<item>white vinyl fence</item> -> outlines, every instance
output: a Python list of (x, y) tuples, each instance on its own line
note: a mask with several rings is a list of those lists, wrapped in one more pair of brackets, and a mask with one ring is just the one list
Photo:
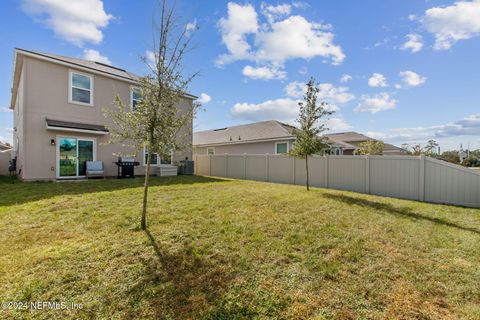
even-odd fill
[[(451, 204), (472, 207), (480, 207), (480, 173), (463, 167), (427, 157), (401, 156), (314, 156), (309, 158), (310, 185), (318, 187), (353, 191), (363, 193), (407, 199), (429, 202)], [(223, 155), (194, 155), (195, 167), (195, 175), (213, 176), (290, 184), (304, 185), (306, 181), (305, 159), (298, 159), (284, 155)]]

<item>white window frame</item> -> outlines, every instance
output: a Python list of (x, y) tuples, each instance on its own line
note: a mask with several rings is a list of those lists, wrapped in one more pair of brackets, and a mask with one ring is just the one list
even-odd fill
[[(130, 89), (130, 108), (132, 112), (133, 110), (133, 102), (134, 100), (133, 96), (134, 90), (140, 90), (140, 87), (134, 87), (133, 85)], [(136, 99), (137, 103), (142, 100), (140, 100)]]
[[(70, 70), (69, 73), (69, 103), (81, 105), (86, 106), (94, 106), (94, 93), (93, 95), (94, 89), (94, 77), (91, 75), (85, 73), (72, 70)], [(73, 83), (72, 79), (74, 74), (76, 74), (87, 77), (90, 79), (90, 103), (86, 103), (75, 101), (73, 99), (73, 92), (72, 87), (73, 89)], [(80, 88), (76, 88), (79, 89), (83, 90), (87, 90), (89, 89)]]
[[(142, 164), (145, 168), (147, 164), (146, 162), (147, 158), (146, 160), (146, 153), (147, 151), (146, 146), (144, 146), (143, 151), (143, 160)], [(156, 166), (156, 167), (160, 166), (161, 160), (160, 162), (160, 158), (158, 154), (159, 153), (152, 153), (156, 155), (157, 155), (157, 164), (151, 164), (151, 166)]]
[(207, 155), (211, 155), (209, 153), (209, 150), (213, 150), (213, 154), (212, 155), (215, 155), (215, 147), (208, 147), (206, 153)]
[(277, 153), (277, 145), (280, 144), (286, 144), (287, 146), (287, 154), (290, 151), (289, 141), (288, 143), (288, 141), (277, 141), (279, 142), (275, 142), (275, 151), (274, 149), (275, 153), (273, 154), (286, 154), (286, 153)]

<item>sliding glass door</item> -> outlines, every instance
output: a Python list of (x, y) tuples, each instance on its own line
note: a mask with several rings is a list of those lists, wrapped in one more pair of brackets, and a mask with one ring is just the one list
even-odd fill
[(95, 160), (94, 147), (94, 140), (69, 137), (59, 137), (57, 141), (58, 151), (57, 150), (58, 158), (58, 178), (70, 178), (81, 177), (86, 175), (86, 161), (91, 161)]

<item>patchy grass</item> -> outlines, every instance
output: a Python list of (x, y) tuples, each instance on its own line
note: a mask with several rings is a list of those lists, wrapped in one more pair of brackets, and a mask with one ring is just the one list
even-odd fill
[(480, 210), (430, 204), (321, 189), (306, 192), (305, 187), (233, 180), (183, 176), (175, 178), (154, 178), (150, 190), (149, 233), (138, 229), (142, 190), (142, 179), (49, 183), (13, 183), (8, 179), (0, 180), (0, 301), (57, 301), (82, 304), (81, 310), (50, 310), (24, 311), (0, 310), (0, 318), (153, 319), (480, 319)]

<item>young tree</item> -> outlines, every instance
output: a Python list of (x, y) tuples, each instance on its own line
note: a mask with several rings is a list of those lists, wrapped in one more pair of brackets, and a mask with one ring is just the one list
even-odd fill
[(120, 142), (135, 149), (137, 153), (145, 147), (147, 151), (141, 222), (141, 229), (146, 230), (146, 220), (148, 193), (152, 154), (158, 154), (162, 156), (170, 156), (171, 152), (185, 148), (190, 142), (186, 142), (185, 137), (191, 134), (190, 129), (192, 120), (199, 105), (194, 102), (191, 107), (179, 109), (178, 105), (185, 97), (188, 85), (197, 74), (184, 77), (182, 65), (184, 56), (189, 48), (191, 39), (189, 30), (184, 27), (180, 29), (172, 8), (167, 7), (167, 0), (161, 2), (160, 19), (155, 31), (158, 42), (154, 42), (154, 58), (141, 58), (151, 70), (148, 74), (138, 79), (138, 86), (141, 99), (133, 111), (117, 96), (114, 101), (115, 108), (105, 111), (105, 115), (114, 121), (109, 127), (111, 144)]
[(324, 139), (321, 135), (324, 131), (328, 130), (325, 121), (333, 112), (326, 109), (327, 104), (324, 102), (318, 102), (318, 94), (319, 90), (318, 85), (312, 77), (306, 85), (306, 92), (302, 102), (299, 102), (300, 110), (297, 120), (301, 128), (293, 131), (293, 134), (296, 138), (293, 148), (290, 152), (291, 155), (304, 159), (306, 164), (306, 182), (307, 190), (309, 190), (309, 180), (308, 157), (319, 152), (323, 148), (326, 146)]
[(383, 154), (384, 146), (384, 142), (380, 140), (368, 140), (361, 143), (360, 142), (358, 153), (362, 155), (381, 155)]
[(429, 156), (433, 156), (433, 155), (437, 154), (437, 152), (439, 144), (434, 140), (429, 140), (427, 143), (427, 144), (424, 149), (424, 151), (425, 155)]

